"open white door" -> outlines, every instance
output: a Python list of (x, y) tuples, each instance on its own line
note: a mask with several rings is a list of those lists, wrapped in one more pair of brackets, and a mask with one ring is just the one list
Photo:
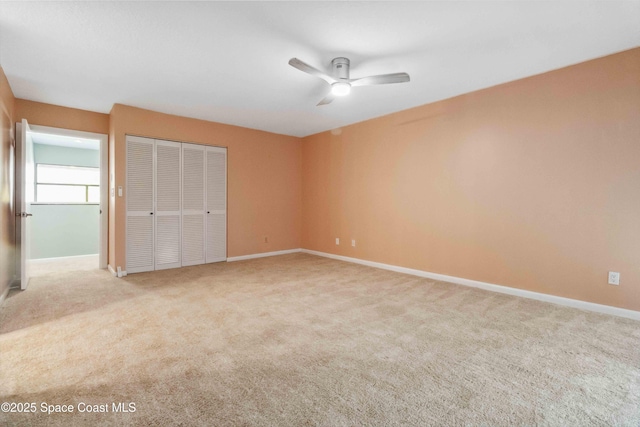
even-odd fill
[(17, 204), (19, 211), (16, 215), (18, 219), (17, 229), (19, 230), (19, 235), (17, 239), (19, 247), (19, 255), (18, 268), (20, 277), (21, 289), (26, 289), (29, 282), (29, 277), (28, 259), (30, 255), (30, 222), (28, 219), (31, 215), (31, 205), (34, 201), (35, 191), (34, 185), (35, 179), (34, 171), (33, 144), (30, 128), (26, 119), (22, 119), (22, 122), (16, 124), (16, 135), (18, 139), (17, 160), (18, 182), (16, 194)]

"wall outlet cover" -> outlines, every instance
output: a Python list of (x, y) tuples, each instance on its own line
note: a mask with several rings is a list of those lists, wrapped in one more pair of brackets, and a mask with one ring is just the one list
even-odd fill
[(612, 285), (619, 285), (620, 281), (620, 273), (618, 272), (614, 272), (610, 271), (608, 274), (608, 283)]

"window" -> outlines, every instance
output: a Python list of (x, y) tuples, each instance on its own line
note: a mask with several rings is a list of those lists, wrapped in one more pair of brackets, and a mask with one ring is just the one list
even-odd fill
[(99, 187), (100, 177), (99, 168), (89, 167), (82, 167), (59, 165), (36, 164), (36, 202), (69, 203), (99, 203), (100, 199)]

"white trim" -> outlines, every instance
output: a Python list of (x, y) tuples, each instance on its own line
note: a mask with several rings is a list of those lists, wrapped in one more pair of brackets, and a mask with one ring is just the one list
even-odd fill
[[(115, 277), (118, 277), (118, 273), (113, 269), (111, 265), (108, 265), (107, 268), (110, 273)], [(123, 277), (127, 276), (127, 272), (125, 271), (120, 270), (121, 276), (119, 277)]]
[(30, 204), (33, 205), (53, 205), (60, 206), (58, 205), (86, 206), (98, 206), (101, 204), (92, 202), (91, 203), (85, 202), (34, 202)]
[(260, 253), (240, 256), (233, 257), (229, 257), (225, 260), (228, 262), (232, 262), (245, 260), (259, 258), (274, 256), (289, 254), (294, 253), (298, 253), (305, 250), (298, 248), (294, 249), (269, 252)]
[(334, 259), (392, 271), (461, 285), (478, 288), (490, 291), (532, 299), (556, 304), (589, 311), (601, 313), (638, 320), (640, 320), (640, 311), (636, 311), (578, 300), (520, 289), (478, 281), (402, 267), (376, 262), (305, 249), (301, 249), (301, 252)]
[(115, 277), (117, 277), (117, 273), (116, 272), (112, 267), (112, 266), (108, 264), (107, 268), (110, 273)]
[(108, 249), (109, 195), (109, 186), (108, 149), (108, 136), (100, 139), (100, 237), (99, 264), (99, 268), (104, 269), (107, 267), (108, 261)]
[(30, 264), (37, 264), (52, 261), (62, 261), (66, 260), (77, 259), (93, 257), (99, 256), (99, 254), (88, 254), (84, 255), (72, 256), (47, 258), (31, 259), (29, 260)]

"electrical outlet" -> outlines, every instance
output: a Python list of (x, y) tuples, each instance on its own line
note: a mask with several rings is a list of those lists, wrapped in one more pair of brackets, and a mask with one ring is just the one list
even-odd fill
[(354, 239), (353, 238), (351, 242), (353, 248), (354, 247), (356, 246), (356, 240)]
[(614, 272), (610, 271), (608, 274), (608, 284), (615, 285), (619, 285), (620, 283), (620, 273), (618, 272)]
[(335, 239), (336, 245), (339, 245), (340, 244), (340, 240), (341, 239), (337, 238)]

